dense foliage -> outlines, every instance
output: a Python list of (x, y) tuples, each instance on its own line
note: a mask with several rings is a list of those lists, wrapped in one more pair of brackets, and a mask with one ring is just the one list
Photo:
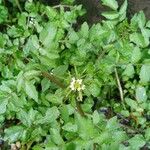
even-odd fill
[(38, 1), (29, 0), (25, 2), (13, 1), (8, 4), (4, 1), (0, 1), (0, 88), (0, 138), (10, 145), (15, 144), (23, 150), (117, 150), (138, 150), (145, 147), (150, 148), (150, 49), (150, 21), (147, 21), (142, 11), (136, 14), (129, 20), (126, 16), (127, 0), (119, 7), (117, 0), (101, 0), (102, 4), (109, 7), (110, 11), (101, 13), (106, 19), (90, 27), (86, 22), (82, 24), (80, 28), (76, 30), (77, 18), (85, 13), (81, 5), (77, 6), (72, 0), (64, 0), (60, 5), (54, 6), (46, 6)]

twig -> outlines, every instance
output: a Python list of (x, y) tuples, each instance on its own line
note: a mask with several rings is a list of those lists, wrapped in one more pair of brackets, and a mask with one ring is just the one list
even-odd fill
[(119, 77), (116, 67), (115, 69), (115, 74), (116, 78), (119, 91), (120, 95), (120, 98), (124, 107), (125, 107), (124, 104), (124, 100), (123, 91)]
[(64, 5), (60, 5), (62, 4), (54, 6), (52, 7), (55, 8), (60, 8), (61, 7), (72, 8), (74, 6)]

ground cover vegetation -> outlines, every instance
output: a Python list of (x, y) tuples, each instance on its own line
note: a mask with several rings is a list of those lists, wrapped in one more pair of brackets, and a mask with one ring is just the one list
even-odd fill
[(119, 6), (117, 0), (103, 0), (99, 1), (105, 6), (108, 7), (108, 11), (102, 13), (105, 19), (98, 23), (90, 26), (85, 22), (80, 27), (76, 28), (77, 19), (87, 12), (79, 5), (75, 5), (73, 0), (64, 0), (58, 5), (52, 6), (48, 6), (39, 1), (22, 1), (16, 0), (7, 2), (0, 0), (0, 105), (0, 149), (42, 150), (129, 150), (150, 149), (150, 45), (150, 21), (147, 21), (142, 11), (136, 14), (130, 19), (126, 16), (127, 6), (127, 0), (126, 0)]

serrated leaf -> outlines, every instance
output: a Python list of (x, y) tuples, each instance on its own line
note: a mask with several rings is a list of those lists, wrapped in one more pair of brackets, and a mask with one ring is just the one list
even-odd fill
[(117, 10), (118, 8), (118, 4), (116, 0), (101, 0), (103, 5), (107, 6), (113, 9), (113, 10)]
[(136, 93), (136, 98), (139, 102), (143, 102), (147, 100), (147, 98), (146, 89), (144, 87), (140, 86), (138, 88), (137, 86)]
[(37, 103), (38, 101), (38, 93), (33, 83), (30, 82), (32, 81), (25, 81), (25, 89), (26, 93), (29, 97), (30, 98), (34, 99)]

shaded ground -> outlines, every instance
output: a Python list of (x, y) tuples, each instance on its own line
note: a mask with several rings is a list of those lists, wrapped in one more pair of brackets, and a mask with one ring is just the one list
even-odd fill
[[(100, 16), (101, 12), (102, 12), (108, 8), (105, 8), (105, 7), (101, 5), (100, 0), (76, 0), (77, 4), (83, 4), (83, 6), (87, 11), (86, 17), (85, 15), (81, 20), (81, 22), (84, 22), (85, 20), (90, 24), (92, 24), (98, 22), (102, 19), (102, 16)], [(141, 11), (139, 10), (143, 10), (147, 18), (150, 19), (150, 0), (128, 0), (128, 17), (132, 17), (135, 13)], [(122, 4), (124, 0), (118, 0), (119, 4)]]

